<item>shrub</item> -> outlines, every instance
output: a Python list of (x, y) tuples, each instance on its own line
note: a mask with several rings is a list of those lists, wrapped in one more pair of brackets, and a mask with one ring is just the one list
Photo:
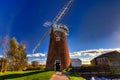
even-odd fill
[(66, 68), (61, 71), (65, 72), (69, 72), (72, 71), (72, 68)]

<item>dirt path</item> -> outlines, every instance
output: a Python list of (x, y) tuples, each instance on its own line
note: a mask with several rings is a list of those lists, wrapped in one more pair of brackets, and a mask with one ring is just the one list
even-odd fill
[(55, 72), (57, 73), (53, 75), (50, 80), (69, 80), (69, 79), (64, 73), (60, 72)]

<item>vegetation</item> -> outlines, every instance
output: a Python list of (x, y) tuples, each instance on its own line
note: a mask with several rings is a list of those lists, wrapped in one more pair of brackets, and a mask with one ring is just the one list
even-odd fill
[(75, 72), (71, 69), (73, 68), (66, 68), (61, 71), (69, 74), (68, 78), (69, 76), (70, 80), (85, 80), (85, 79), (81, 77), (76, 73), (78, 72)]
[(35, 67), (31, 65), (29, 65), (26, 70), (26, 71), (35, 70), (45, 70), (45, 65), (40, 65), (36, 67)]
[(75, 72), (111, 72), (110, 67), (108, 66), (82, 66), (78, 68), (73, 68), (72, 71)]
[(36, 70), (32, 71), (24, 71), (14, 72), (10, 72), (2, 73), (0, 76), (0, 80), (49, 80), (51, 77), (55, 72), (53, 71), (45, 71)]
[(8, 57), (7, 55), (8, 59), (10, 68), (12, 71), (16, 71), (23, 70), (24, 66), (25, 68), (27, 63), (26, 48), (24, 44), (18, 45), (18, 43), (16, 39), (14, 38), (13, 37), (10, 41), (9, 45), (10, 43), (10, 46), (8, 51), (8, 55), (7, 53)]
[(6, 72), (7, 68), (8, 65), (7, 60), (6, 58), (1, 58), (0, 61), (1, 65), (0, 66), (0, 72)]
[(27, 66), (28, 65), (27, 61), (26, 48), (24, 44), (19, 45), (19, 44), (15, 38), (12, 38), (10, 41), (8, 37), (7, 37), (0, 42), (0, 47), (1, 45), (2, 49), (3, 58), (0, 59), (0, 65), (1, 63), (0, 67), (0, 71), (3, 72), (5, 72), (7, 70), (15, 71), (24, 70)]
[(81, 77), (76, 73), (73, 73), (69, 74), (69, 76), (70, 80), (87, 80)]
[(0, 39), (0, 46), (2, 49), (2, 54), (3, 56), (0, 60), (0, 65), (1, 63), (0, 68), (0, 72), (6, 72), (8, 64), (7, 55), (8, 50), (9, 46), (9, 38), (10, 37), (6, 36), (2, 39)]
[(32, 61), (32, 66), (34, 67), (38, 67), (39, 66), (39, 62), (37, 61)]
[(72, 68), (66, 68), (61, 71), (63, 72), (68, 72), (72, 71)]

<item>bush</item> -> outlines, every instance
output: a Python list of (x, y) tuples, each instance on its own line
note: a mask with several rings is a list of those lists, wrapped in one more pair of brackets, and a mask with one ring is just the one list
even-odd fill
[(65, 72), (69, 72), (72, 71), (72, 68), (66, 68), (61, 71)]
[(25, 70), (45, 70), (45, 66), (43, 65), (41, 65), (37, 67), (30, 66)]

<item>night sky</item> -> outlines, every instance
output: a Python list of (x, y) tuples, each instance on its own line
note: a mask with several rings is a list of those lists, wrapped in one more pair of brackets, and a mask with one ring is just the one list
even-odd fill
[[(102, 49), (115, 48), (120, 48), (120, 0), (74, 0), (74, 2), (68, 12), (60, 22), (68, 26), (70, 30), (69, 36), (67, 37), (69, 50), (71, 52), (75, 52), (83, 50), (97, 49), (104, 48)], [(57, 14), (64, 5), (68, 0), (0, 0), (0, 39), (8, 35), (10, 38), (15, 37), (19, 43), (25, 42), (27, 49), (27, 53), (31, 54), (33, 49), (37, 44), (44, 34), (49, 28), (50, 27), (44, 27), (43, 24), (47, 21), (52, 21)], [(36, 52), (45, 53), (47, 53), (49, 42), (49, 34), (42, 44), (37, 50)], [(0, 52), (1, 54), (1, 50), (0, 48)]]

